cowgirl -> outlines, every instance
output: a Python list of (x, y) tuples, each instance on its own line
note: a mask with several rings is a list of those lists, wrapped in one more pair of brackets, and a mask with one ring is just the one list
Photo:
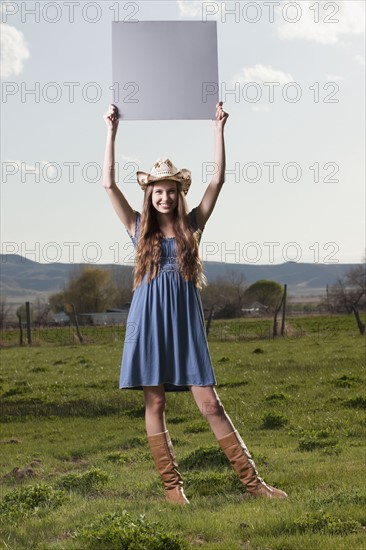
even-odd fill
[(165, 421), (165, 391), (190, 391), (199, 409), (207, 420), (218, 442), (250, 495), (282, 499), (287, 497), (285, 492), (267, 485), (259, 476), (249, 452), (221, 403), (214, 387), (216, 382), (208, 347), (201, 301), (199, 290), (205, 282), (198, 250), (199, 242), (206, 223), (212, 212), (224, 182), (225, 162), (224, 128), (228, 117), (221, 101), (217, 105), (214, 123), (216, 172), (208, 186), (199, 205), (189, 212), (185, 198), (191, 183), (191, 173), (186, 169), (178, 170), (168, 158), (157, 160), (149, 173), (137, 172), (137, 180), (144, 193), (144, 201), (141, 214), (132, 208), (115, 182), (114, 165), (114, 147), (118, 124), (118, 109), (112, 104), (104, 116), (107, 127), (107, 136), (103, 172), (103, 184), (117, 214), (127, 231), (136, 250), (136, 262), (134, 274), (133, 296), (129, 313), (123, 351), (120, 381), (120, 389), (143, 389), (145, 400), (145, 417), (147, 436), (154, 461), (165, 487), (166, 498), (170, 503), (189, 503), (183, 491), (183, 482), (178, 470), (173, 449)]

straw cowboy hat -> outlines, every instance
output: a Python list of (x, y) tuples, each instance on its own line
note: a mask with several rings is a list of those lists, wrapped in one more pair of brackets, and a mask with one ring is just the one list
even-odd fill
[(150, 173), (139, 171), (136, 174), (139, 185), (144, 191), (148, 185), (157, 182), (160, 180), (169, 180), (176, 181), (181, 184), (181, 189), (186, 195), (191, 184), (191, 173), (189, 170), (185, 169), (178, 170), (168, 158), (158, 159), (153, 166)]

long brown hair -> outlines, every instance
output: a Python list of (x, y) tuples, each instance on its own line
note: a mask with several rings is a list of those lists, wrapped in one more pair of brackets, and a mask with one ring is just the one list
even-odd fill
[[(161, 256), (161, 246), (163, 238), (159, 225), (155, 207), (152, 202), (153, 184), (146, 187), (137, 248), (133, 290), (142, 283), (143, 278), (146, 272), (146, 284), (158, 276)], [(192, 280), (199, 289), (207, 283), (204, 275), (198, 249), (201, 230), (192, 228), (188, 219), (188, 208), (184, 193), (181, 191), (179, 183), (177, 183), (177, 206), (174, 211), (173, 225), (175, 236), (177, 258), (180, 271), (185, 281)]]

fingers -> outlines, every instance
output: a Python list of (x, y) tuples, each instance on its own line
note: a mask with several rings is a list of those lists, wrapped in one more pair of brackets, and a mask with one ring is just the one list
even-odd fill
[(221, 101), (216, 104), (216, 120), (220, 120), (225, 119), (229, 116), (228, 113), (225, 112), (223, 108), (223, 102)]
[(108, 125), (110, 122), (113, 126), (114, 125), (118, 123), (118, 120), (120, 116), (119, 113), (118, 109), (114, 104), (110, 104), (107, 111), (104, 113), (103, 117)]

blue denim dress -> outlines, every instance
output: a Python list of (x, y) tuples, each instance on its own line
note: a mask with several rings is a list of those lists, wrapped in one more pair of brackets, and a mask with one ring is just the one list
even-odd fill
[[(140, 389), (144, 386), (155, 386), (163, 384), (166, 391), (182, 391), (189, 390), (189, 386), (207, 386), (216, 384), (207, 342), (204, 318), (200, 294), (193, 281), (185, 281), (180, 273), (176, 255), (176, 247), (175, 238), (164, 238), (162, 242), (162, 253), (159, 274), (147, 284), (144, 278), (141, 284), (134, 291), (128, 317), (122, 357), (119, 388), (124, 389)], [(139, 234), (140, 214), (136, 212), (135, 234), (130, 236), (136, 250)], [(189, 213), (191, 226), (197, 230), (195, 208)]]

